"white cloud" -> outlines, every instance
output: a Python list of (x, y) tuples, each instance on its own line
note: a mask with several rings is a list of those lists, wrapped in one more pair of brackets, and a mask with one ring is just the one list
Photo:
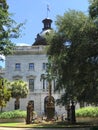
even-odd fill
[(17, 46), (30, 46), (30, 44), (24, 43), (16, 43)]

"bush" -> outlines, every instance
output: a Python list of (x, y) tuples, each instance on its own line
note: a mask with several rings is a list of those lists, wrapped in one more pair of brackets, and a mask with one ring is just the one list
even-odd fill
[(76, 116), (79, 117), (98, 117), (98, 107), (85, 107), (83, 108), (77, 109), (76, 112)]
[(12, 110), (14, 111), (1, 112), (0, 115), (0, 119), (6, 119), (19, 118), (26, 118), (26, 111), (20, 110)]

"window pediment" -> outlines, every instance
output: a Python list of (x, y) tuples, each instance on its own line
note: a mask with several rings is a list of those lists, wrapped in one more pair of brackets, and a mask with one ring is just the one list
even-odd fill
[(18, 80), (18, 79), (22, 79), (22, 76), (20, 75), (17, 75), (13, 76), (13, 79)]
[(33, 75), (29, 75), (28, 77), (27, 75), (27, 79), (35, 79), (37, 77)]

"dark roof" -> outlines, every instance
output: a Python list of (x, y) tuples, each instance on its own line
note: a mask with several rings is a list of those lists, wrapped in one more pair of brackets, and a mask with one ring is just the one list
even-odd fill
[(46, 39), (42, 36), (39, 34), (37, 34), (37, 39), (36, 37), (35, 41), (33, 45), (47, 45)]
[(52, 30), (51, 26), (52, 20), (48, 18), (46, 18), (42, 21), (44, 25), (43, 29), (42, 27), (42, 32), (37, 34), (37, 38), (36, 36), (35, 41), (32, 45), (47, 45), (46, 38), (45, 40), (45, 35), (47, 35), (51, 32), (49, 31)]

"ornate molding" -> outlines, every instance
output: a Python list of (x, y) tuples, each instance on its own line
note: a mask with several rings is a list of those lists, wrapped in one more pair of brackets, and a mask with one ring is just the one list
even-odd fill
[(14, 78), (12, 79), (22, 79), (22, 76), (18, 75), (16, 75), (12, 77)]
[(37, 77), (33, 75), (29, 75), (25, 77), (28, 79), (35, 79)]

